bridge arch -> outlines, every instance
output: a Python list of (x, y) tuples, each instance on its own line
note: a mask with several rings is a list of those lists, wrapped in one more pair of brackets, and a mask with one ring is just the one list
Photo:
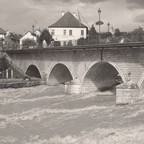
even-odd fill
[(56, 64), (52, 67), (48, 76), (47, 83), (49, 85), (57, 85), (62, 84), (66, 82), (70, 81), (74, 78), (73, 77), (71, 73), (71, 72), (67, 66), (61, 63), (58, 63)]
[(119, 82), (124, 82), (126, 81), (124, 75), (120, 69), (118, 68), (116, 64), (111, 62), (106, 62), (102, 61), (100, 62), (96, 62), (98, 63), (93, 62), (88, 69), (84, 75), (82, 79), (81, 88), (82, 86), (82, 92), (87, 92), (99, 90), (104, 90), (110, 88), (116, 84), (119, 84), (117, 83), (116, 82), (117, 77)]
[(37, 78), (41, 78), (41, 75), (39, 70), (36, 66), (32, 64), (33, 65), (30, 65), (27, 69), (25, 73), (29, 76)]

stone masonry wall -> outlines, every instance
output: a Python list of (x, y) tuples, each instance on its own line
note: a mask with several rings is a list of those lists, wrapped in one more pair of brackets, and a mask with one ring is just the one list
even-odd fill
[[(100, 49), (90, 50), (86, 50), (82, 49), (84, 50), (75, 50), (51, 51), (53, 50), (47, 51), (35, 52), (35, 51), (28, 53), (29, 52), (21, 53), (9, 53), (9, 55), (17, 66), (21, 68), (24, 71), (26, 71), (28, 67), (32, 64), (36, 66), (39, 70), (41, 75), (46, 74), (49, 76), (54, 66), (59, 63), (64, 64), (68, 69), (71, 73), (73, 78), (78, 77), (82, 83), (85, 76), (89, 69), (96, 63), (100, 62), (101, 60), (101, 53)], [(109, 63), (113, 65), (118, 71), (125, 80), (129, 79), (128, 78), (128, 73), (131, 72), (131, 79), (136, 83), (138, 82), (141, 76), (144, 71), (144, 49), (142, 49), (138, 48), (138, 49), (134, 48), (130, 49), (131, 48), (117, 48), (115, 49), (104, 49), (102, 54), (103, 60), (104, 61)]]

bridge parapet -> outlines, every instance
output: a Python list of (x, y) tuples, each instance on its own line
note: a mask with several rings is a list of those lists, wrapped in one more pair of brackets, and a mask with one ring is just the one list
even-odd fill
[(144, 43), (136, 42), (132, 43), (118, 43), (102, 44), (97, 44), (87, 45), (71, 46), (65, 46), (53, 47), (39, 48), (39, 47), (31, 49), (27, 48), (28, 49), (8, 49), (2, 50), (3, 52), (12, 53), (25, 53), (36, 52), (34, 53), (39, 52), (37, 53), (42, 52), (57, 51), (73, 51), (86, 50), (90, 50), (105, 49), (121, 49), (125, 48), (125, 49), (129, 48), (127, 49), (132, 48), (144, 48)]

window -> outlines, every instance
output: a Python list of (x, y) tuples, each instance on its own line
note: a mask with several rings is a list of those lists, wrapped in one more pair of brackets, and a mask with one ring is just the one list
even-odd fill
[(55, 31), (56, 30), (52, 29), (51, 35), (55, 35)]
[(72, 33), (72, 30), (69, 30), (69, 34), (71, 37)]
[(65, 45), (67, 44), (65, 40), (63, 43), (63, 46), (67, 46)]
[(84, 36), (84, 30), (81, 30), (81, 36)]
[(66, 30), (64, 30), (63, 33), (63, 35), (66, 35)]

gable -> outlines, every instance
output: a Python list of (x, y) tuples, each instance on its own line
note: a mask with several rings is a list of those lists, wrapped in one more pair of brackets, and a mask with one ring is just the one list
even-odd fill
[(27, 32), (23, 37), (22, 36), (20, 40), (27, 39), (33, 39), (33, 37), (35, 41), (36, 39), (37, 38), (33, 35), (32, 34), (31, 32)]

